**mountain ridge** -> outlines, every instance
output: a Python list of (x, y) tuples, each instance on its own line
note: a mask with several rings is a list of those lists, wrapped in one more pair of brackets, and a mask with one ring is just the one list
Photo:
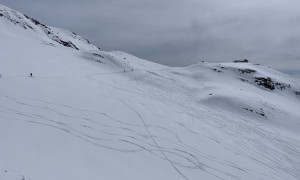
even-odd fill
[(28, 16), (24, 14), (9, 8), (0, 4), (0, 9), (1, 17), (6, 19), (15, 25), (25, 29), (26, 30), (30, 30), (34, 31), (39, 34), (47, 37), (53, 41), (55, 42), (49, 42), (48, 41), (49, 45), (53, 45), (57, 44), (57, 43), (66, 47), (75, 48), (73, 49), (79, 50), (79, 49), (84, 51), (93, 50), (99, 50), (101, 49), (93, 45), (87, 40), (77, 35), (76, 33), (52, 27), (39, 22), (39, 21)]

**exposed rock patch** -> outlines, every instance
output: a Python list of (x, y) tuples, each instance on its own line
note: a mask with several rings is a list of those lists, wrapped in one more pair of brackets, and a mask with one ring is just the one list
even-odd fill
[(221, 73), (222, 71), (215, 68), (214, 67), (213, 71)]
[(262, 86), (268, 89), (273, 90), (275, 89), (275, 87), (274, 83), (270, 77), (264, 78), (266, 77), (255, 77), (255, 82), (260, 86)]
[(259, 107), (260, 111), (256, 111), (252, 109), (246, 108), (241, 108), (243, 109), (250, 112), (257, 114), (264, 117), (267, 117), (263, 109), (261, 107), (260, 109)]
[(272, 90), (276, 89), (283, 90), (290, 88), (291, 88), (291, 85), (286, 83), (279, 82), (275, 82), (269, 77), (255, 77), (255, 82), (260, 86), (262, 86), (268, 89)]
[(243, 60), (234, 60), (233, 63), (248, 63), (250, 61), (246, 59), (241, 59)]
[(248, 74), (253, 73), (257, 72), (258, 71), (251, 69), (238, 69), (241, 74), (250, 73)]

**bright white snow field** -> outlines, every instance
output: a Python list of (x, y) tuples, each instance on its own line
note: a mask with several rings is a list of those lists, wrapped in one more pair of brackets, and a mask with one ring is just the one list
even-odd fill
[[(68, 31), (40, 24), (20, 13), (0, 5), (0, 180), (138, 180), (230, 180), (234, 179), (251, 180), (300, 180), (300, 80), (264, 66), (247, 63), (228, 63), (214, 64), (205, 62), (188, 67), (180, 68), (168, 67), (143, 60), (122, 52), (103, 52), (79, 36)], [(33, 77), (28, 76), (33, 72)]]

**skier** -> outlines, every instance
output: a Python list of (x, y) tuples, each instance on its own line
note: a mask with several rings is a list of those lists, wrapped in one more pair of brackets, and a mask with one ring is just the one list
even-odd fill
[(30, 73), (30, 77), (33, 77), (33, 75), (34, 74)]

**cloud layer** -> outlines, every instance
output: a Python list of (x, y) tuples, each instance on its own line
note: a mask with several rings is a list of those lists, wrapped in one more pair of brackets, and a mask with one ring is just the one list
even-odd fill
[(125, 0), (53, 0), (49, 1), (43, 0), (1, 0), (0, 3), (23, 12), (49, 25), (69, 29), (85, 37), (105, 50), (121, 50), (151, 61), (172, 66), (184, 66), (204, 60), (213, 62), (230, 61), (234, 59), (246, 58), (256, 63), (261, 63), (286, 72), (300, 72), (300, 1), (296, 0), (187, 0)]

